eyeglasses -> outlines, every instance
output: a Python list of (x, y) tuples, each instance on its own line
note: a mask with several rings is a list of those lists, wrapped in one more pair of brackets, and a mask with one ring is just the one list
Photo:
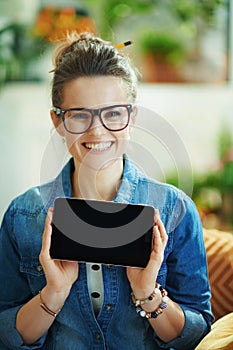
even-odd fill
[(57, 107), (52, 108), (55, 112), (57, 116), (61, 116), (64, 124), (65, 129), (70, 133), (75, 134), (80, 134), (84, 133), (89, 130), (92, 126), (94, 121), (94, 117), (97, 115), (100, 119), (101, 123), (107, 130), (112, 131), (120, 131), (124, 129), (128, 126), (130, 118), (130, 114), (133, 108), (131, 104), (123, 104), (121, 105), (115, 105), (102, 108), (98, 109), (76, 108), (70, 108), (62, 110), (61, 108)]

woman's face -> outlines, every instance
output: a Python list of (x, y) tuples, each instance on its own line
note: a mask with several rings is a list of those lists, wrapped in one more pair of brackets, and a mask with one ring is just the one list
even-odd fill
[[(101, 123), (99, 117), (95, 115), (92, 127), (83, 134), (71, 134), (65, 130), (63, 123), (51, 111), (51, 114), (55, 127), (58, 127), (58, 132), (65, 137), (69, 151), (74, 158), (76, 165), (84, 165), (96, 170), (106, 168), (121, 157), (125, 150), (130, 135), (130, 131), (135, 113), (131, 112), (130, 123), (125, 129), (116, 132), (107, 130)], [(69, 82), (65, 85), (63, 102), (61, 106), (56, 106), (62, 109), (73, 108), (83, 108), (96, 109), (109, 106), (130, 103), (127, 97), (125, 83), (119, 78), (111, 76), (100, 76), (98, 77), (81, 77)]]

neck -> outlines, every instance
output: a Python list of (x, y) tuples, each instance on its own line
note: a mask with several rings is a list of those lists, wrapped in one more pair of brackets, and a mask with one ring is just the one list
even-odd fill
[(74, 197), (90, 199), (110, 201), (114, 198), (117, 192), (120, 185), (123, 171), (123, 159), (119, 158), (110, 166), (103, 169), (97, 170), (92, 169), (84, 165), (76, 164), (76, 161), (74, 159), (75, 166), (75, 170), (73, 174), (72, 183), (72, 194)]

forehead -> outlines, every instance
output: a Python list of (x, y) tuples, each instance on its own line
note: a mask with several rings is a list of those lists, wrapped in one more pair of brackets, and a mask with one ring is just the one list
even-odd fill
[(64, 89), (63, 101), (62, 108), (81, 107), (89, 107), (102, 106), (121, 103), (128, 103), (126, 85), (124, 81), (120, 78), (111, 76), (95, 76), (93, 77), (80, 77), (69, 82), (65, 84)]

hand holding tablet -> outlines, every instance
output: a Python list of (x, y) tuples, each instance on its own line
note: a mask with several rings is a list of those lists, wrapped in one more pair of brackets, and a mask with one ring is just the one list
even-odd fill
[(145, 267), (150, 258), (152, 243), (152, 235), (154, 223), (154, 208), (147, 205), (141, 205), (71, 198), (58, 198), (55, 200), (52, 227), (52, 237), (51, 241), (50, 254), (53, 259), (66, 260), (84, 262), (92, 262), (137, 267)]

